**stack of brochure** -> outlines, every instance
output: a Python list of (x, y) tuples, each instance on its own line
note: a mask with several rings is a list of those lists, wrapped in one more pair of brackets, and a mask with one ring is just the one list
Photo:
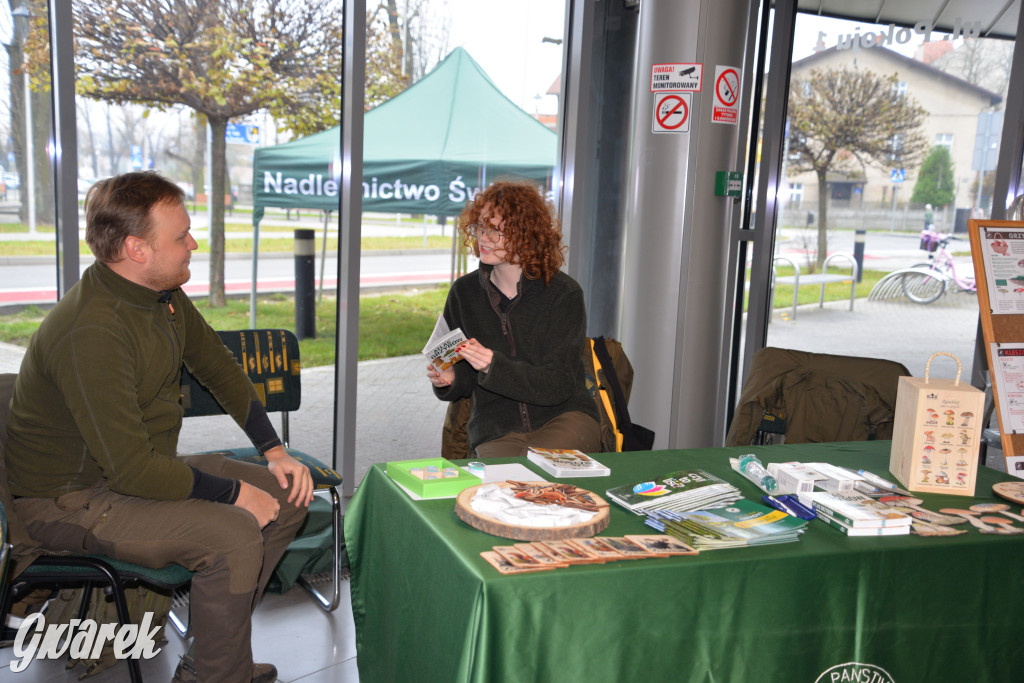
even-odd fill
[(725, 507), (686, 512), (656, 511), (648, 512), (647, 525), (672, 535), (699, 550), (708, 550), (791, 542), (798, 540), (808, 522), (746, 499), (740, 499)]
[(527, 454), (527, 458), (550, 474), (556, 477), (582, 477), (605, 476), (610, 475), (610, 469), (582, 452), (574, 449), (549, 449), (537, 447), (529, 447)]
[(865, 495), (855, 491), (843, 491), (837, 492), (815, 491), (799, 494), (800, 502), (814, 509), (819, 519), (835, 529), (849, 536), (901, 535), (910, 533), (913, 519)]
[(655, 479), (609, 489), (605, 492), (613, 501), (634, 513), (640, 515), (652, 510), (689, 511), (724, 506), (742, 497), (738, 489), (722, 479), (703, 470), (681, 470), (664, 475)]

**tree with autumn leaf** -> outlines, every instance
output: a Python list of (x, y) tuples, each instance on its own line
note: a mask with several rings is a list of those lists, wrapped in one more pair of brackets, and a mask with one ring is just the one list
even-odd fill
[(818, 218), (817, 267), (821, 267), (827, 254), (828, 173), (863, 172), (869, 165), (882, 169), (902, 168), (912, 169), (918, 164), (929, 146), (921, 126), (927, 114), (912, 97), (896, 91), (897, 75), (883, 76), (867, 70), (845, 67), (823, 70), (813, 69), (806, 78), (795, 79), (791, 85), (788, 106), (788, 166), (792, 173), (815, 172), (818, 183)]
[[(342, 0), (74, 0), (76, 89), (83, 96), (116, 103), (135, 103), (162, 110), (178, 105), (189, 107), (208, 122), (211, 132), (212, 176), (209, 181), (211, 198), (225, 197), (226, 157), (225, 131), (228, 123), (265, 109), (286, 129), (303, 136), (338, 123), (343, 39), (342, 24)], [(215, 306), (224, 305), (224, 202), (212, 201), (210, 235), (210, 303)], [(36, 33), (31, 68), (49, 68), (45, 34)]]

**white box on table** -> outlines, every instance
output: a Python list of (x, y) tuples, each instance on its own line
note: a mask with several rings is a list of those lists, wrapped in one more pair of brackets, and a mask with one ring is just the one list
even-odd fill
[(814, 490), (816, 482), (823, 477), (815, 470), (804, 463), (796, 462), (788, 462), (786, 463), (768, 463), (767, 469), (776, 479), (779, 494), (797, 494), (803, 492), (810, 492)]

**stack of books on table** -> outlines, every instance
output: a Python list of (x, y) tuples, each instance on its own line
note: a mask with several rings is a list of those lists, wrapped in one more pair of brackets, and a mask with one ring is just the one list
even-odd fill
[(868, 496), (855, 491), (832, 492), (814, 491), (799, 494), (799, 500), (804, 504), (814, 509), (818, 519), (848, 536), (904, 535), (910, 533), (913, 520), (910, 516), (894, 510)]
[(527, 454), (527, 458), (550, 474), (556, 477), (579, 477), (606, 476), (610, 475), (610, 469), (582, 452), (574, 449), (548, 449), (537, 447), (529, 447)]
[(690, 511), (726, 505), (742, 497), (738, 489), (722, 479), (703, 470), (681, 470), (664, 475), (655, 479), (609, 489), (605, 492), (614, 502), (636, 514), (641, 515), (653, 510)]
[(797, 541), (807, 525), (807, 521), (746, 499), (741, 499), (723, 507), (696, 511), (680, 512), (661, 510), (649, 511), (646, 523), (651, 527), (672, 535), (699, 550), (708, 550), (791, 542)]

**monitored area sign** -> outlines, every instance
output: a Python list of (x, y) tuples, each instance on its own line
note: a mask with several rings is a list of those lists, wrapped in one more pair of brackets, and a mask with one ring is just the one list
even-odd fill
[(664, 63), (652, 65), (651, 82), (651, 92), (696, 92), (701, 90), (703, 65), (699, 63)]

